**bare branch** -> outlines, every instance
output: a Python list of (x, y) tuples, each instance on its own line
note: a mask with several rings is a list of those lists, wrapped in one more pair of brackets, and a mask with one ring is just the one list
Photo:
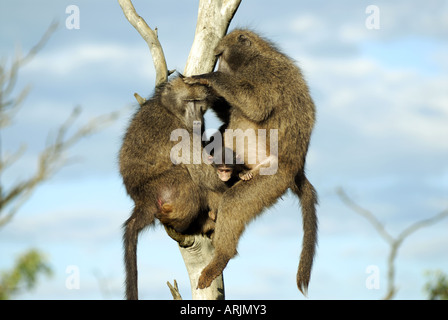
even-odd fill
[(180, 251), (186, 266), (190, 279), (190, 283), (193, 300), (224, 300), (224, 284), (222, 275), (216, 278), (208, 288), (202, 289), (197, 288), (199, 278), (203, 269), (208, 265), (212, 258), (214, 253), (214, 248), (209, 237), (200, 234), (194, 236), (194, 241), (191, 246), (183, 247), (179, 246)]
[(342, 188), (337, 188), (336, 192), (344, 203), (355, 212), (360, 215), (366, 218), (373, 226), (378, 233), (379, 233), (381, 237), (389, 243), (393, 243), (395, 241), (393, 237), (386, 231), (383, 224), (369, 211), (361, 207), (354, 202), (350, 199)]
[(44, 47), (52, 35), (57, 29), (59, 25), (58, 21), (53, 21), (44, 34), (37, 44), (31, 48), (27, 55), (20, 60), (20, 65), (22, 66), (32, 60), (37, 53)]
[(3, 158), (5, 159), (0, 159), (0, 172), (3, 172), (4, 170), (15, 162), (22, 156), (26, 149), (26, 145), (22, 144), (17, 151), (12, 154), (8, 155), (8, 154)]
[(180, 294), (177, 282), (178, 281), (174, 280), (174, 286), (169, 282), (167, 282), (167, 284), (169, 288), (174, 300), (182, 300), (182, 296)]
[(401, 241), (419, 229), (436, 223), (444, 218), (448, 216), (448, 209), (447, 209), (430, 218), (422, 220), (413, 224), (407, 228), (398, 236), (397, 240)]
[(48, 41), (51, 35), (54, 33), (58, 26), (58, 22), (53, 22), (36, 45), (32, 47), (28, 53), (23, 58), (21, 52), (17, 52), (9, 68), (0, 65), (0, 128), (8, 126), (24, 100), (30, 91), (30, 86), (25, 87), (15, 98), (9, 98), (14, 89), (17, 82), (18, 70), (31, 60), (43, 47)]
[(228, 23), (227, 24), (227, 28), (234, 16), (241, 2), (241, 0), (223, 0), (223, 2), (221, 6), (221, 14)]
[[(119, 115), (119, 111), (97, 117), (91, 120), (86, 124), (78, 129), (72, 135), (67, 137), (67, 131), (71, 128), (82, 110), (79, 107), (74, 109), (72, 113), (69, 117), (59, 128), (55, 137), (49, 136), (46, 148), (40, 154), (38, 159), (37, 170), (31, 177), (17, 184), (7, 191), (2, 191), (0, 198), (0, 215), (5, 214), (0, 220), (0, 228), (11, 220), (39, 184), (49, 179), (69, 161), (64, 157), (68, 149), (85, 137), (90, 135), (116, 120)], [(9, 205), (13, 206), (4, 214), (4, 210)]]
[(419, 229), (433, 224), (448, 216), (448, 209), (445, 210), (433, 217), (414, 223), (399, 234), (397, 238), (392, 237), (385, 229), (384, 225), (378, 221), (376, 217), (369, 211), (360, 207), (348, 197), (342, 188), (337, 188), (337, 193), (344, 203), (355, 212), (365, 217), (374, 227), (378, 232), (390, 245), (390, 250), (387, 262), (388, 268), (388, 274), (387, 278), (388, 280), (387, 291), (384, 300), (388, 300), (393, 298), (397, 291), (397, 289), (394, 283), (395, 279), (395, 261), (399, 248), (406, 237), (407, 237)]
[(9, 75), (7, 78), (9, 80), (8, 84), (3, 91), (5, 95), (9, 95), (13, 89), (16, 83), (18, 70), (21, 66), (22, 67), (34, 57), (43, 47), (47, 42), (53, 33), (54, 33), (58, 26), (58, 22), (53, 22), (46, 31), (42, 37), (36, 45), (32, 47), (28, 53), (23, 57), (20, 56), (20, 52), (17, 53), (14, 61), (10, 70)]
[[(17, 80), (19, 69), (32, 59), (42, 48), (59, 25), (54, 21), (36, 45), (32, 47), (28, 53), (23, 58), (20, 52), (17, 52), (10, 67), (0, 65), (0, 129), (8, 126), (24, 100), (28, 93), (30, 88), (29, 86), (25, 87), (16, 97), (9, 97), (14, 90)], [(2, 212), (6, 205), (20, 198), (24, 191), (27, 190), (28, 182), (21, 182), (12, 187), (11, 190), (5, 192), (0, 182), (0, 215), (5, 212)], [(0, 150), (0, 173), (4, 171), (7, 167), (16, 161), (23, 153), (25, 149), (23, 145), (17, 152), (11, 155), (7, 156), (5, 160), (2, 159), (2, 150)], [(7, 215), (0, 219), (0, 226), (6, 224), (12, 217), (24, 201), (24, 199), (17, 202)], [(0, 145), (1, 148), (1, 140)]]
[(199, 5), (197, 23), (194, 40), (187, 62), (184, 73), (187, 76), (209, 72), (213, 71), (216, 61), (216, 57), (214, 54), (214, 50), (220, 40), (226, 33), (230, 23), (242, 0), (216, 0), (212, 1), (206, 0), (200, 0)]
[(141, 107), (146, 101), (146, 99), (141, 97), (138, 93), (134, 93), (134, 96)]
[(168, 77), (168, 73), (167, 66), (163, 50), (161, 45), (158, 39), (157, 32), (157, 28), (155, 32), (150, 28), (143, 18), (138, 15), (132, 3), (132, 1), (128, 0), (118, 0), (123, 12), (127, 19), (131, 24), (139, 33), (147, 43), (151, 53), (154, 65), (156, 72), (156, 87), (163, 83), (167, 81)]
[[(203, 269), (210, 261), (213, 256), (214, 249), (209, 238), (204, 235), (185, 235), (177, 232), (171, 228), (165, 227), (166, 232), (173, 240), (177, 241), (189, 275), (193, 300), (224, 300), (224, 285), (222, 275), (213, 281), (210, 287), (203, 289), (197, 289), (198, 280)], [(174, 299), (176, 299), (176, 291), (171, 290)], [(173, 288), (168, 282), (169, 289)]]

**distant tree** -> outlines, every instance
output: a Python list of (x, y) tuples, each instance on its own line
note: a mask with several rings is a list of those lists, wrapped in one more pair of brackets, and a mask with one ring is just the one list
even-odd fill
[[(2, 183), (0, 183), (0, 228), (4, 226), (17, 212), (18, 210), (29, 197), (38, 185), (50, 178), (69, 161), (65, 158), (67, 150), (83, 138), (92, 134), (97, 131), (103, 126), (109, 123), (117, 118), (119, 113), (115, 112), (95, 118), (83, 126), (79, 127), (75, 132), (70, 135), (66, 134), (72, 127), (76, 118), (81, 114), (81, 107), (75, 107), (68, 119), (61, 125), (57, 131), (56, 135), (48, 137), (46, 148), (38, 155), (38, 164), (36, 172), (28, 178), (5, 190)], [(13, 118), (21, 106), (24, 100), (29, 93), (30, 87), (28, 86), (15, 96), (11, 96), (16, 84), (19, 70), (35, 56), (45, 44), (57, 27), (57, 23), (53, 23), (38, 43), (23, 57), (19, 54), (16, 55), (9, 68), (6, 64), (0, 65), (0, 176), (15, 162), (22, 156), (26, 148), (23, 146), (19, 147), (15, 152), (3, 155), (1, 140), (1, 131), (12, 123)]]
[[(86, 124), (74, 130), (72, 126), (82, 110), (76, 106), (67, 119), (58, 129), (55, 135), (48, 135), (46, 147), (40, 153), (37, 160), (37, 169), (35, 173), (6, 189), (0, 180), (0, 230), (14, 217), (20, 208), (37, 188), (45, 181), (49, 179), (68, 162), (66, 155), (68, 149), (85, 137), (90, 135), (97, 131), (105, 125), (109, 124), (118, 117), (119, 112), (115, 112), (94, 118)], [(1, 135), (4, 128), (10, 126), (14, 117), (24, 101), (30, 90), (29, 85), (14, 96), (13, 94), (17, 81), (19, 70), (27, 63), (41, 50), (57, 27), (58, 23), (52, 23), (38, 43), (24, 56), (17, 53), (8, 67), (6, 58), (0, 61), (0, 176), (24, 154), (26, 148), (22, 146), (11, 153), (2, 151)], [(38, 274), (51, 275), (51, 269), (44, 254), (34, 248), (20, 255), (14, 267), (9, 271), (0, 272), (0, 299), (8, 299), (12, 296), (24, 290), (31, 289), (36, 285)], [(75, 133), (68, 134), (69, 129)]]
[(387, 273), (387, 292), (383, 299), (388, 300), (392, 299), (395, 295), (397, 291), (397, 288), (395, 284), (395, 260), (398, 254), (398, 251), (404, 240), (409, 236), (418, 230), (436, 223), (448, 216), (448, 209), (444, 210), (438, 214), (429, 218), (416, 222), (406, 228), (397, 236), (392, 236), (385, 228), (385, 227), (370, 211), (363, 208), (357, 204), (350, 198), (348, 196), (342, 188), (338, 188), (336, 191), (340, 199), (351, 209), (356, 213), (362, 216), (368, 220), (382, 238), (389, 244), (390, 248), (387, 263), (388, 272)]
[(49, 276), (52, 274), (52, 270), (48, 264), (45, 255), (36, 249), (31, 249), (18, 258), (14, 266), (10, 271), (2, 272), (0, 275), (0, 300), (6, 300), (23, 291), (32, 289), (36, 284), (38, 275), (43, 274)]
[(431, 279), (425, 284), (424, 289), (428, 295), (428, 299), (433, 300), (448, 300), (448, 276), (440, 270), (435, 271), (428, 271), (425, 275)]

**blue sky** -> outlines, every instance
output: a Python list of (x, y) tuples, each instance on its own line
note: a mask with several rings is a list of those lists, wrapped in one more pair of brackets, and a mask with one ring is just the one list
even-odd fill
[[(230, 28), (248, 26), (272, 40), (300, 66), (308, 82), (319, 113), (307, 160), (307, 174), (319, 193), (320, 239), (309, 291), (309, 299), (379, 299), (385, 295), (388, 246), (367, 222), (344, 205), (334, 191), (340, 185), (357, 202), (374, 213), (392, 235), (396, 235), (412, 223), (435, 215), (448, 207), (448, 8), (447, 1), (352, 1), (277, 1), (243, 0)], [(84, 109), (79, 124), (108, 111), (124, 110), (119, 120), (99, 133), (82, 141), (68, 153), (77, 159), (36, 191), (10, 224), (0, 231), (0, 271), (11, 267), (16, 256), (30, 247), (38, 248), (47, 254), (54, 273), (51, 279), (43, 279), (34, 291), (17, 296), (24, 299), (122, 299), (124, 278), (121, 241), (121, 226), (132, 207), (118, 176), (117, 155), (123, 134), (135, 106), (133, 92), (146, 96), (152, 94), (155, 76), (151, 58), (145, 43), (124, 17), (116, 1), (18, 1), (1, 1), (0, 8), (0, 58), (12, 57), (17, 47), (26, 52), (35, 44), (53, 19), (60, 21), (60, 27), (37, 57), (21, 70), (17, 90), (31, 84), (32, 90), (11, 126), (2, 132), (2, 153), (13, 152), (23, 142), (28, 150), (18, 162), (2, 175), (2, 184), (9, 186), (35, 171), (37, 154), (44, 147), (47, 135), (55, 131), (77, 104)], [(224, 273), (227, 299), (303, 299), (295, 284), (302, 230), (298, 201), (289, 195), (251, 224), (240, 241), (239, 256), (230, 262)], [(448, 218), (410, 236), (401, 246), (396, 263), (397, 299), (424, 299), (424, 271), (439, 269), (448, 272)], [(172, 299), (165, 282), (177, 279), (184, 298), (191, 297), (188, 277), (176, 244), (158, 227), (142, 233), (139, 244), (140, 297), (144, 299)], [(157, 26), (169, 67), (182, 71), (193, 40), (198, 1), (135, 1), (137, 12), (153, 27)], [(372, 3), (380, 9), (380, 30), (370, 30), (365, 27), (366, 7)], [(80, 8), (80, 30), (65, 29), (66, 9), (71, 4)], [(372, 264), (380, 270), (380, 289), (366, 288), (367, 269)], [(66, 282), (70, 265), (79, 269), (80, 289), (67, 289)], [(215, 128), (220, 124), (208, 113), (206, 127)]]

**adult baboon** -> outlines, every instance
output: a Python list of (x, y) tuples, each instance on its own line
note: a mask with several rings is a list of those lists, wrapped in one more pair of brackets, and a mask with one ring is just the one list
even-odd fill
[[(230, 105), (230, 115), (227, 111), (223, 112), (229, 118), (227, 130), (242, 131), (263, 129), (269, 132), (278, 132), (278, 148), (277, 153), (270, 149), (272, 137), (267, 137), (265, 147), (249, 142), (244, 145), (243, 155), (236, 147), (233, 136), (224, 136), (225, 146), (231, 148), (240, 156), (244, 156), (244, 162), (249, 169), (259, 166), (271, 158), (278, 162), (278, 169), (274, 175), (258, 174), (252, 179), (235, 185), (224, 193), (219, 205), (213, 241), (215, 249), (214, 257), (202, 272), (198, 285), (199, 289), (208, 287), (214, 278), (221, 274), (228, 262), (236, 253), (237, 244), (245, 226), (266, 208), (274, 204), (289, 188), (300, 198), (303, 217), (303, 246), (297, 276), (297, 284), (300, 291), (305, 294), (308, 287), (317, 239), (317, 220), (315, 208), (317, 201), (316, 191), (305, 176), (305, 160), (315, 119), (315, 108), (306, 83), (299, 68), (285, 55), (269, 42), (251, 31), (238, 29), (225, 36), (214, 51), (219, 58), (219, 66), (217, 71), (185, 79), (187, 84), (201, 84), (212, 89), (214, 94), (225, 99)], [(255, 149), (258, 156), (256, 163), (251, 165), (248, 160)], [(222, 117), (222, 110), (217, 110), (218, 115)]]
[(124, 225), (124, 242), (126, 273), (126, 295), (128, 299), (138, 299), (137, 280), (137, 261), (136, 254), (138, 235), (141, 230), (154, 223), (156, 217), (166, 226), (183, 233), (209, 232), (215, 223), (209, 217), (208, 213), (218, 200), (220, 194), (228, 188), (218, 177), (214, 168), (207, 164), (190, 165), (181, 163), (174, 163), (171, 154), (175, 142), (170, 139), (172, 132), (179, 129), (188, 131), (189, 138), (193, 139), (193, 121), (203, 120), (203, 114), (212, 101), (207, 88), (200, 86), (189, 86), (184, 83), (182, 77), (177, 78), (157, 88), (154, 96), (143, 104), (134, 116), (125, 134), (119, 156), (120, 170), (126, 190), (135, 204), (132, 214)]

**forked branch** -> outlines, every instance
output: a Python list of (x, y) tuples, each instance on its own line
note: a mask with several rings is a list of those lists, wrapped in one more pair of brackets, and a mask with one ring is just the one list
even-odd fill
[(388, 267), (388, 274), (387, 279), (388, 283), (387, 288), (387, 293), (383, 299), (386, 300), (392, 299), (397, 291), (395, 284), (395, 261), (399, 248), (405, 239), (410, 235), (421, 228), (434, 224), (448, 216), (448, 209), (446, 209), (434, 216), (414, 223), (405, 229), (396, 237), (394, 237), (387, 232), (384, 225), (369, 211), (361, 207), (348, 197), (344, 190), (339, 187), (336, 191), (341, 200), (356, 213), (366, 218), (373, 226), (379, 234), (390, 246), (390, 250), (387, 263)]

